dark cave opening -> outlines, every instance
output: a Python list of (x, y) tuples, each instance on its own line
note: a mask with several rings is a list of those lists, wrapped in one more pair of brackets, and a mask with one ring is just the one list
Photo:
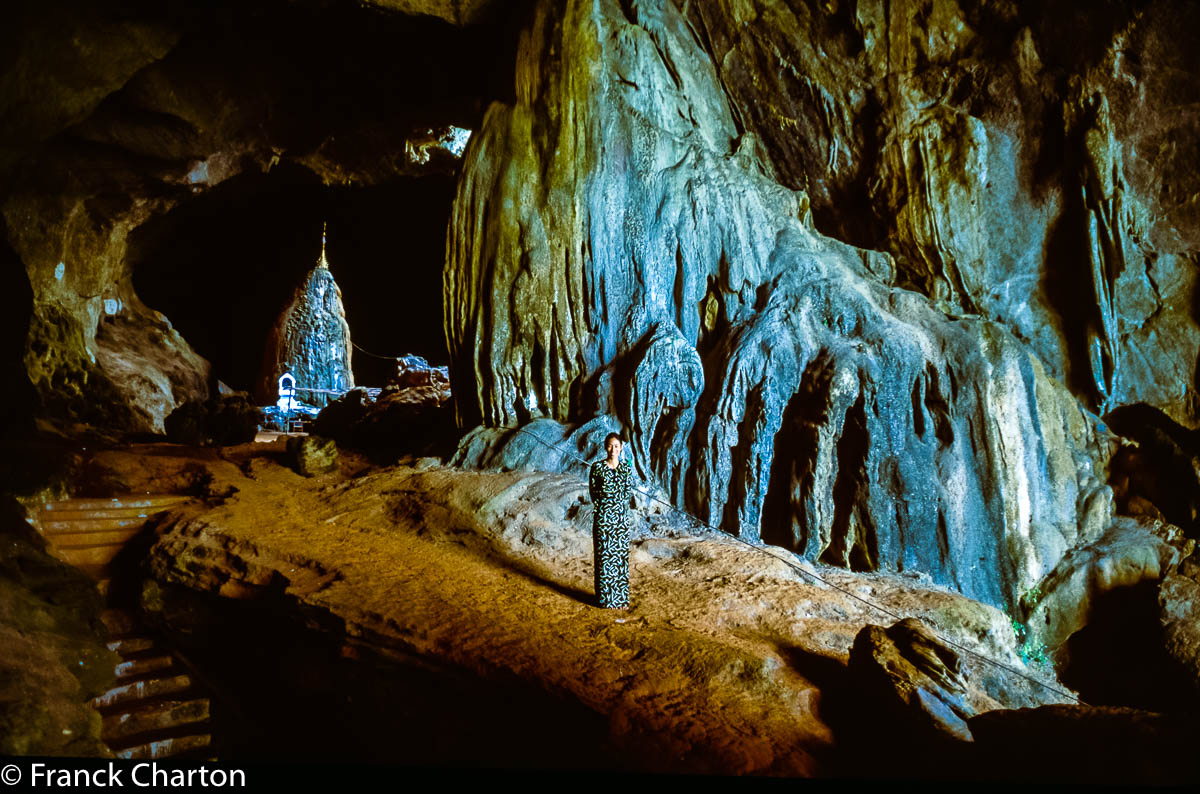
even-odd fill
[(319, 258), (323, 222), (327, 224), (327, 258), (341, 291), (356, 351), (352, 360), (356, 383), (381, 387), (394, 369), (394, 361), (383, 358), (416, 352), (437, 366), (447, 362), (442, 320), (441, 284), (446, 229), (454, 187), (452, 175), (436, 175), (399, 179), (381, 186), (327, 188), (305, 168), (284, 163), (267, 173), (237, 176), (140, 227), (133, 237), (134, 288), (145, 303), (165, 315), (193, 347), (213, 364), (214, 376), (237, 390), (250, 390), (260, 371), (267, 332), (296, 287)]
[(769, 482), (762, 513), (762, 540), (803, 554), (807, 551), (808, 536), (803, 530), (803, 516), (797, 514), (800, 507), (796, 502), (802, 488), (801, 482), (806, 473), (804, 469), (806, 462), (815, 458), (816, 447), (807, 418), (808, 402), (806, 394), (802, 393), (792, 397), (786, 406), (774, 442), (775, 455), (770, 469)]
[(36, 404), (36, 397), (25, 369), (24, 358), (25, 341), (31, 319), (32, 293), (30, 283), (19, 257), (12, 248), (6, 237), (0, 236), (0, 372), (6, 385), (8, 410), (0, 412), (0, 438), (26, 431), (32, 419)]
[(1093, 705), (1132, 707), (1168, 714), (1196, 710), (1200, 701), (1193, 693), (1195, 688), (1165, 650), (1163, 631), (1159, 618), (1158, 581), (1146, 581), (1136, 585), (1114, 589), (1097, 597), (1092, 604), (1087, 625), (1072, 635), (1066, 644), (1064, 658), (1059, 664), (1059, 678), (1064, 684), (1078, 692), (1084, 701)]

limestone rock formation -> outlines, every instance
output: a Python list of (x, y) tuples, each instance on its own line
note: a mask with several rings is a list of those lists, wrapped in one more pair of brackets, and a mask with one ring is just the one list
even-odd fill
[(320, 260), (298, 287), (272, 327), (266, 342), (262, 373), (257, 389), (257, 395), (262, 404), (274, 404), (278, 395), (280, 377), (285, 373), (293, 375), (297, 401), (320, 407), (355, 386), (351, 366), (352, 344), (340, 290), (329, 269), (323, 246)]
[(1195, 367), (1200, 338), (1190, 301), (1200, 232), (1197, 213), (1196, 90), (1198, 13), (1193, 4), (1171, 1), (1105, 4), (1104, 8), (966, 0), (834, 3), (733, 2), (684, 3), (689, 28), (701, 38), (742, 128), (759, 138), (765, 163), (781, 184), (807, 192), (818, 229), (859, 246), (887, 250), (897, 258), (897, 284), (921, 291), (957, 311), (975, 312), (1006, 325), (1093, 409), (1145, 400), (1183, 421), (1196, 417)]
[[(605, 455), (603, 442), (608, 433), (619, 431), (617, 425), (606, 417), (599, 417), (580, 426), (567, 425), (547, 418), (535, 419), (517, 428), (500, 428), (476, 427), (463, 436), (451, 461), (453, 465), (471, 468), (496, 468), (504, 470), (567, 471), (581, 466), (585, 468)], [(654, 484), (639, 477), (635, 489), (653, 488)]]
[(389, 385), (372, 398), (365, 388), (353, 389), (324, 408), (312, 424), (313, 431), (352, 448), (368, 451), (382, 460), (402, 454), (449, 456), (459, 435), (454, 424), (448, 384), (435, 382), (404, 387)]
[(166, 435), (172, 442), (193, 445), (231, 445), (253, 441), (265, 417), (261, 409), (251, 403), (247, 394), (238, 393), (209, 399), (203, 402), (189, 401), (173, 411), (167, 418), (165, 425)]
[(881, 711), (900, 712), (900, 724), (908, 723), (911, 730), (961, 741), (972, 741), (972, 735), (966, 721), (975, 715), (964, 699), (967, 684), (958, 652), (946, 645), (920, 620), (907, 618), (887, 628), (869, 624), (860, 631), (850, 652), (849, 666), (864, 690), (864, 695), (875, 702)]
[(335, 471), (338, 465), (338, 453), (336, 443), (331, 439), (310, 435), (288, 438), (286, 451), (292, 457), (293, 467), (299, 474), (308, 477)]
[(1166, 651), (1196, 687), (1196, 694), (1200, 694), (1200, 553), (1193, 553), (1174, 571), (1162, 579), (1158, 597)]
[(399, 388), (406, 388), (416, 386), (434, 387), (446, 392), (446, 397), (449, 398), (449, 382), (448, 369), (444, 367), (432, 367), (426, 359), (420, 356), (410, 354), (396, 358), (396, 368), (387, 385)]
[[(521, 39), (513, 103), (494, 103), (467, 150), (452, 220), (444, 303), (457, 413), (461, 425), (509, 426), (542, 417), (575, 426), (608, 415), (630, 434), (635, 470), (666, 488), (675, 503), (743, 538), (780, 542), (805, 556), (863, 570), (916, 568), (989, 604), (1012, 605), (1073, 546), (1099, 537), (1109, 522), (1111, 494), (1102, 481), (1109, 441), (1078, 400), (1054, 376), (1064, 374), (1058, 337), (1038, 343), (1047, 312), (1014, 322), (1004, 298), (988, 303), (992, 283), (1014, 292), (1047, 263), (1019, 254), (1023, 275), (1007, 257), (1021, 251), (1040, 251), (1044, 240), (1008, 241), (1031, 230), (1010, 207), (1033, 203), (1002, 114), (989, 124), (970, 113), (973, 29), (991, 10), (945, 2), (926, 18), (910, 3), (892, 4), (890, 27), (879, 3), (856, 8), (764, 3), (612, 2), (541, 3)], [(836, 221), (843, 199), (864, 198), (866, 180), (880, 189), (875, 211), (907, 225), (896, 234), (886, 225), (854, 233)], [(890, 254), (847, 245), (822, 230), (864, 243), (901, 242)], [(1054, 218), (1054, 201), (1046, 198), (1028, 212)], [(975, 210), (992, 181), (998, 198)], [(998, 92), (1019, 87), (996, 76)]]
[(1194, 546), (1194, 542), (1184, 538), (1178, 527), (1160, 522), (1143, 522), (1123, 517), (1114, 521), (1099, 539), (1071, 550), (1045, 578), (1023, 595), (1017, 613), (1025, 616), (1034, 637), (1052, 652), (1057, 650), (1077, 631), (1087, 624), (1092, 606), (1102, 594), (1148, 582), (1158, 582), (1174, 570)]

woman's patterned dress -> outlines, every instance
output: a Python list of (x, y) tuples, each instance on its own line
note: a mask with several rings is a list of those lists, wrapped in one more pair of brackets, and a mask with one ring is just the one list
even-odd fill
[(602, 460), (593, 464), (590, 470), (589, 489), (594, 508), (593, 533), (595, 590), (599, 606), (605, 608), (629, 608), (629, 546), (628, 507), (632, 492), (633, 478), (630, 466), (622, 461), (615, 470)]

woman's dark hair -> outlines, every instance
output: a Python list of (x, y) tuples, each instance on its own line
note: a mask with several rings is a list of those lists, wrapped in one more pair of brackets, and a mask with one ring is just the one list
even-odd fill
[(623, 444), (625, 443), (619, 434), (615, 432), (610, 432), (605, 438), (603, 443), (603, 447), (607, 448), (609, 441), (615, 438)]

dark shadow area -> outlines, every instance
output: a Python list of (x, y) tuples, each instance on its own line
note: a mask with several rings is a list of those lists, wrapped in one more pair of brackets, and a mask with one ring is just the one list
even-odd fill
[(1157, 599), (1158, 583), (1151, 581), (1128, 587), (1115, 589), (1097, 597), (1092, 605), (1087, 625), (1067, 640), (1065, 660), (1060, 663), (1060, 680), (1068, 687), (1078, 692), (1084, 701), (1095, 705), (1132, 707), (1162, 713), (1195, 712), (1200, 705), (1194, 693), (1194, 681), (1189, 681), (1165, 651)]
[(140, 227), (131, 237), (131, 259), (134, 264), (134, 289), (147, 305), (163, 313), (198, 353), (212, 362), (214, 376), (237, 390), (251, 390), (260, 369), (267, 332), (295, 288), (319, 258), (323, 215), (322, 186), (307, 169), (283, 164), (265, 175), (256, 174), (237, 176)]
[(4, 410), (0, 410), (0, 440), (26, 435), (32, 431), (37, 402), (35, 393), (26, 372), (24, 360), (26, 339), (32, 314), (33, 294), (24, 266), (4, 235), (0, 235), (0, 376), (5, 386)]
[(451, 458), (465, 431), (455, 425), (452, 405), (447, 393), (435, 394), (433, 389), (421, 388), (403, 390), (388, 386), (374, 402), (369, 401), (361, 389), (354, 390), (327, 405), (307, 427), (311, 433), (335, 440), (340, 447), (355, 450), (363, 454), (375, 465), (385, 466), (395, 463), (401, 456)]
[(385, 186), (331, 189), (328, 203), (330, 216), (328, 254), (333, 272), (341, 288), (354, 342), (367, 351), (355, 349), (353, 362), (356, 380), (368, 385), (383, 386), (396, 367), (391, 358), (411, 353), (424, 357), (434, 367), (448, 364), (442, 309), (442, 286), (446, 236), (455, 189), (455, 177), (448, 175), (433, 175), (394, 182)]
[[(593, 591), (574, 587), (547, 578), (531, 566), (518, 559), (509, 558), (504, 561), (507, 568), (530, 580), (538, 583), (566, 597), (586, 605), (599, 608), (597, 597)], [(630, 602), (636, 606), (636, 598)]]
[(1054, 72), (1069, 71), (1081, 73), (1100, 64), (1106, 56), (1108, 42), (1148, 3), (1107, 0), (1082, 5), (1066, 0), (1047, 0), (1040, 3), (1018, 6), (1019, 25), (1029, 25), (1033, 34), (1039, 55), (1047, 69)]
[(0, 736), (0, 755), (96, 757), (104, 748), (88, 731), (70, 730), (80, 723), (63, 721), (63, 714), (74, 712), (86, 721), (86, 702), (110, 687), (115, 673), (103, 648), (104, 632), (99, 620), (101, 601), (93, 582), (79, 570), (51, 556), (40, 533), (26, 522), (24, 507), (13, 497), (9, 480), (2, 480), (0, 488), (0, 548), (0, 637)]
[(1200, 737), (1190, 716), (1164, 715), (1135, 709), (1061, 704), (1028, 709), (988, 711), (971, 719), (969, 724), (975, 740), (969, 752), (973, 770), (993, 781), (1084, 784), (1106, 786), (1194, 785), (1200, 778), (1200, 767), (1195, 749)]
[[(1197, 538), (1200, 513), (1200, 481), (1197, 476), (1196, 464), (1200, 457), (1200, 434), (1174, 421), (1160, 409), (1141, 402), (1115, 408), (1102, 418), (1112, 431), (1137, 443), (1119, 448), (1109, 465), (1109, 482), (1112, 487), (1118, 512), (1128, 515), (1152, 513), (1151, 518), (1160, 517), (1182, 528), (1189, 537)], [(1146, 502), (1153, 506), (1148, 511)]]
[(803, 462), (812, 458), (815, 451), (810, 434), (804, 432), (806, 411), (807, 393), (801, 392), (790, 399), (783, 412), (780, 428), (775, 435), (773, 456), (766, 495), (763, 504), (761, 530), (762, 540), (766, 543), (783, 547), (804, 554), (806, 538), (799, 536), (793, 498), (794, 481)]
[[(242, 86), (230, 86), (226, 99), (238, 99), (241, 91), (264, 89), (273, 106), (266, 119), (269, 131), (289, 152), (302, 151), (331, 133), (351, 135), (381, 122), (404, 124), (438, 118), (461, 127), (475, 128), (490, 98), (511, 95), (511, 66), (516, 44), (512, 20), (504, 14), (493, 14), (487, 24), (458, 26), (432, 16), (395, 13), (373, 5), (332, 0), (209, 0), (203, 4), (188, 0), (104, 0), (112, 15), (161, 25), (183, 34), (168, 56), (176, 68), (199, 68), (242, 77)], [(295, 120), (321, 118), (324, 126), (296, 125)], [(523, 9), (527, 2), (512, 4)], [(249, 64), (254, 72), (242, 71)]]
[(186, 626), (186, 631), (168, 630), (169, 636), (236, 706), (228, 710), (218, 699), (213, 708), (214, 731), (222, 737), (223, 761), (309, 761), (313, 760), (496, 767), (512, 769), (623, 769), (622, 757), (609, 742), (607, 717), (507, 676), (484, 677), (467, 670), (436, 664), (405, 650), (353, 640), (325, 614), (295, 614), (296, 606), (280, 594), (267, 593), (251, 601), (227, 602), (191, 591), (173, 590), (164, 601), (166, 622)]
[(867, 423), (864, 397), (860, 395), (854, 405), (847, 411), (840, 438), (837, 443), (838, 467), (833, 492), (835, 510), (831, 542), (820, 558), (822, 562), (858, 572), (876, 570), (878, 566), (878, 543), (874, 526), (865, 507), (869, 502), (867, 466), (870, 438)]
[(797, 648), (784, 647), (779, 650), (790, 666), (816, 686), (820, 693), (819, 717), (830, 726), (837, 741), (831, 761), (832, 776), (877, 780), (887, 779), (934, 780), (965, 779), (988, 779), (987, 770), (972, 769), (968, 762), (967, 747), (917, 729), (911, 716), (889, 706), (894, 697), (867, 689), (849, 667), (838, 660), (806, 652)]
[(848, 741), (859, 727), (861, 716), (872, 705), (852, 680), (847, 666), (838, 660), (810, 653), (795, 647), (782, 647), (778, 650), (790, 667), (812, 683), (821, 694), (816, 716), (829, 725), (836, 737), (846, 736), (847, 740), (839, 740), (830, 759), (833, 776), (845, 776), (855, 769), (859, 775), (870, 775), (876, 771), (881, 777), (887, 773), (885, 769), (875, 769), (872, 764), (861, 764), (856, 742)]
[(968, 719), (973, 742), (952, 741), (921, 727), (922, 717), (904, 710), (894, 696), (871, 688), (853, 669), (835, 659), (811, 654), (796, 648), (779, 649), (792, 668), (814, 684), (820, 693), (818, 714), (837, 738), (830, 767), (832, 776), (870, 780), (1123, 784), (1178, 784), (1200, 780), (1200, 769), (1193, 749), (1199, 735), (1188, 714), (1166, 715), (1137, 709), (1079, 705), (1056, 705), (1017, 709), (998, 708)]
[[(1064, 188), (1064, 211), (1049, 225), (1044, 252), (1044, 266), (1041, 287), (1053, 312), (1058, 334), (1065, 342), (1064, 378), (1069, 388), (1094, 410), (1100, 398), (1091, 370), (1087, 339), (1088, 328), (1099, 327), (1099, 310), (1095, 303), (1090, 260), (1086, 256), (1091, 247), (1086, 234), (1086, 215), (1077, 185), (1073, 190), (1069, 185)], [(1074, 174), (1075, 170), (1067, 167), (1066, 174)]]

